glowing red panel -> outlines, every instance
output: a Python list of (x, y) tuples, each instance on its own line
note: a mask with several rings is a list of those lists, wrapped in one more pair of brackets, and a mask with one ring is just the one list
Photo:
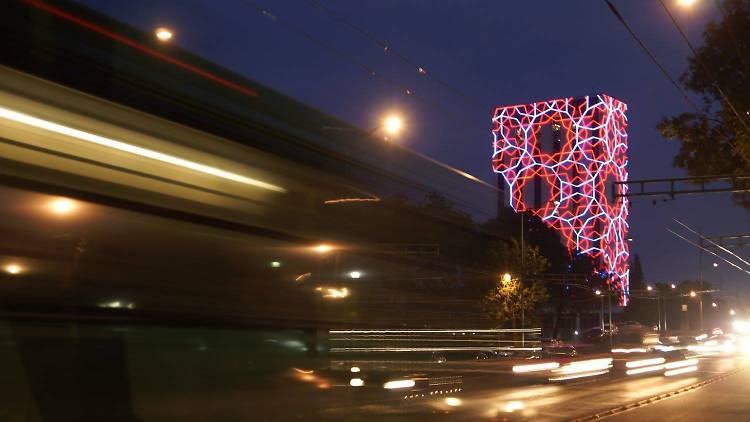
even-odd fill
[[(493, 119), (494, 150), (493, 159), (493, 170), (502, 175), (510, 190), (509, 204), (516, 212), (530, 210), (548, 225), (559, 231), (571, 253), (588, 254), (596, 260), (600, 272), (606, 275), (609, 284), (620, 293), (620, 304), (627, 304), (629, 290), (629, 275), (627, 233), (628, 200), (622, 197), (613, 202), (608, 196), (613, 182), (627, 182), (627, 104), (603, 94), (580, 98), (567, 98), (496, 108)], [(628, 188), (623, 185), (618, 188), (623, 192)]]

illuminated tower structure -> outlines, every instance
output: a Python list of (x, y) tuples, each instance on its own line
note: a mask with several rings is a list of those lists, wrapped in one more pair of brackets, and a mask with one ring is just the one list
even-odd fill
[(594, 258), (598, 270), (614, 291), (618, 292), (621, 306), (627, 305), (629, 290), (629, 277), (627, 231), (628, 202), (626, 198), (610, 199), (607, 194), (615, 189), (622, 193), (628, 187), (612, 183), (627, 181), (627, 105), (605, 94), (600, 94), (578, 98), (564, 98), (522, 105), (504, 106), (495, 109), (493, 119), (494, 150), (492, 167), (507, 187), (509, 204), (516, 212), (531, 211), (549, 226), (558, 230), (571, 254), (586, 254)]

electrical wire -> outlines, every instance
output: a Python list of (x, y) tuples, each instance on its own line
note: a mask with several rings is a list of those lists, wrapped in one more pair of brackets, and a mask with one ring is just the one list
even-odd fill
[(707, 241), (720, 249), (725, 252), (735, 257), (741, 261), (746, 265), (750, 266), (750, 262), (747, 261), (738, 255), (723, 246), (718, 244), (710, 239), (697, 232), (687, 225), (675, 218), (673, 220), (687, 229), (691, 232), (697, 235), (703, 240)]
[(610, 0), (604, 0), (610, 9), (611, 11), (641, 48), (649, 57), (662, 73), (680, 93), (685, 100), (697, 113), (705, 116), (705, 114), (690, 98), (684, 90), (665, 69), (651, 51), (637, 35), (623, 17), (618, 10)]
[(750, 271), (742, 268), (734, 263), (730, 261), (710, 250), (690, 240), (668, 228), (665, 227), (666, 230), (690, 244), (695, 246), (707, 252), (724, 261), (733, 267), (744, 273), (750, 275)]
[(714, 87), (720, 95), (722, 99), (727, 105), (747, 132), (750, 134), (750, 127), (745, 119), (740, 115), (719, 84), (717, 79), (711, 71), (709, 67), (705, 64), (685, 33), (666, 5), (663, 0), (659, 0), (660, 3), (675, 27), (693, 54), (693, 57), (703, 70), (711, 79)]
[(334, 20), (365, 38), (384, 52), (412, 68), (420, 75), (430, 79), (442, 86), (471, 105), (486, 110), (486, 107), (481, 103), (446, 81), (417, 63), (391, 47), (390, 45), (362, 27), (355, 24), (350, 21), (343, 16), (322, 4), (317, 0), (307, 0), (313, 5), (328, 15)]

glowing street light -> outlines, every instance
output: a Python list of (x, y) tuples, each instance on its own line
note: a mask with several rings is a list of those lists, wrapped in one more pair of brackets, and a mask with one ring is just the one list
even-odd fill
[(383, 123), (383, 127), (386, 133), (391, 136), (395, 136), (399, 134), (403, 128), (403, 121), (399, 116), (395, 115), (391, 115), (386, 117)]
[(714, 268), (718, 267), (720, 265), (716, 262), (714, 262), (713, 265)]
[(696, 295), (697, 295), (695, 291), (690, 291), (690, 297), (696, 297)]
[(597, 289), (596, 291), (595, 289), (595, 294), (598, 296), (602, 294), (602, 293), (601, 291)]
[(677, 286), (673, 283), (669, 286), (673, 289), (677, 288), (675, 287)]
[(169, 29), (164, 27), (160, 27), (156, 29), (154, 33), (158, 40), (162, 42), (166, 42), (170, 41), (173, 37), (174, 36), (173, 32)]
[(711, 304), (714, 308), (718, 306), (716, 302), (712, 302)]
[(735, 314), (736, 316), (736, 313), (734, 309), (730, 309), (730, 315), (734, 316)]
[(650, 291), (654, 290), (653, 289), (653, 287), (649, 285), (648, 287), (647, 285), (647, 290)]
[(690, 7), (694, 5), (697, 1), (698, 0), (678, 0), (677, 3), (681, 6), (686, 7)]
[(57, 198), (49, 202), (48, 206), (50, 210), (54, 213), (62, 216), (67, 215), (73, 212), (77, 208), (77, 204), (73, 200), (66, 198)]
[(511, 282), (512, 280), (512, 275), (509, 273), (504, 273), (501, 277), (501, 279), (502, 283), (506, 284)]
[(353, 279), (359, 279), (362, 275), (363, 274), (359, 271), (352, 271), (349, 273), (349, 277)]
[(319, 244), (312, 247), (312, 251), (322, 254), (326, 254), (334, 250), (334, 246), (327, 244)]
[(270, 264), (271, 267), (273, 268), (277, 268), (281, 267), (281, 262), (279, 261), (272, 261)]
[(12, 275), (17, 275), (23, 272), (23, 268), (20, 265), (16, 264), (9, 264), (4, 267), (5, 272), (6, 272)]

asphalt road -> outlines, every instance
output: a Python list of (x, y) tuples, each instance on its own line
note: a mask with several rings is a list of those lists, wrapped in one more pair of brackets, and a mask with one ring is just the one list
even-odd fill
[(613, 422), (633, 421), (644, 422), (663, 422), (678, 421), (682, 422), (699, 421), (730, 421), (737, 422), (750, 420), (750, 371), (742, 371), (729, 377), (706, 386), (653, 404), (617, 415), (606, 420)]
[[(734, 357), (728, 358), (702, 358), (697, 372), (671, 377), (661, 375), (645, 376), (605, 376), (581, 382), (562, 384), (541, 384), (507, 388), (497, 387), (480, 390), (464, 389), (459, 393), (406, 402), (400, 406), (371, 406), (367, 409), (359, 409), (354, 414), (369, 410), (371, 417), (380, 414), (387, 419), (410, 420), (422, 420), (429, 414), (431, 418), (450, 420), (469, 420), (550, 421), (567, 421), (587, 416), (665, 393), (677, 390), (743, 367), (750, 362)], [(645, 406), (640, 410), (629, 411), (609, 420), (667, 421), (704, 420), (718, 420), (713, 416), (718, 414), (733, 418), (737, 421), (749, 419), (744, 413), (750, 406), (750, 370), (709, 385), (701, 389)], [(732, 395), (726, 395), (720, 400), (715, 397), (731, 391)], [(340, 413), (332, 412), (326, 416), (345, 416)], [(345, 412), (351, 415), (351, 408)]]

